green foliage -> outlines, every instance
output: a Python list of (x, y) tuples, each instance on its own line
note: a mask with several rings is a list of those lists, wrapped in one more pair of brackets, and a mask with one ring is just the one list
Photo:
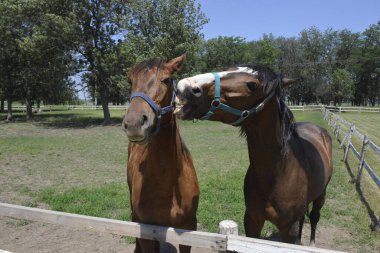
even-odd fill
[(351, 75), (347, 70), (343, 69), (337, 69), (333, 72), (331, 90), (331, 95), (333, 99), (334, 103), (334, 105), (339, 104), (341, 104), (343, 100), (352, 98), (353, 84), (353, 80)]
[(251, 50), (252, 50), (251, 54), (251, 58), (246, 59), (251, 62), (258, 62), (258, 63), (266, 65), (272, 68), (276, 68), (275, 64), (279, 54), (280, 53), (278, 49), (275, 45), (275, 39), (273, 35), (271, 34), (268, 35), (264, 34), (262, 39), (256, 42), (252, 43), (251, 44)]
[(8, 98), (8, 103), (12, 101), (12, 97), (24, 100), (27, 106), (28, 117), (32, 117), (31, 110), (31, 105), (33, 100), (38, 101), (42, 100), (53, 103), (72, 98), (73, 94), (72, 83), (67, 77), (73, 73), (73, 66), (72, 55), (70, 51), (70, 47), (72, 43), (69, 39), (73, 32), (73, 28), (70, 15), (70, 2), (56, 0), (47, 2), (35, 1), (18, 0), (16, 1), (2, 1), (0, 4), (0, 34), (2, 46), (0, 52), (0, 73), (3, 72), (3, 86), (1, 87)]
[(242, 64), (246, 46), (245, 40), (240, 37), (224, 37), (220, 36), (220, 37), (206, 41), (202, 46), (202, 54), (201, 59), (204, 65), (204, 71), (209, 71), (224, 68), (238, 64)]
[[(125, 31), (124, 23), (128, 21), (129, 17), (128, 12), (129, 9), (126, 1), (120, 0), (105, 1), (97, 0), (82, 0), (75, 2), (73, 10), (78, 32), (75, 38), (78, 45), (76, 51), (79, 55), (79, 61), (85, 70), (82, 79), (90, 89), (92, 95), (96, 92), (99, 96), (102, 105), (105, 124), (109, 124), (111, 120), (108, 104), (110, 100), (110, 96), (121, 91), (117, 84), (115, 76), (123, 74), (124, 70), (124, 58), (120, 53), (120, 49), (114, 37), (121, 34)], [(122, 99), (118, 97), (114, 100), (118, 101)]]
[(194, 0), (144, 0), (139, 1), (132, 5), (131, 18), (127, 25), (128, 32), (124, 43), (125, 51), (132, 62), (138, 62), (150, 58), (171, 59), (180, 55), (186, 53), (187, 58), (184, 71), (181, 73), (194, 73), (198, 70), (195, 64), (198, 50), (203, 36), (199, 31), (208, 21), (205, 16), (201, 11), (199, 4), (196, 4)]

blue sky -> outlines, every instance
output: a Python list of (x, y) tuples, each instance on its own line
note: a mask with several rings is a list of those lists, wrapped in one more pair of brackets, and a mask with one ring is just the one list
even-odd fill
[(304, 29), (314, 26), (322, 30), (329, 28), (336, 30), (348, 29), (354, 32), (361, 32), (368, 28), (370, 24), (374, 24), (380, 21), (380, 0), (195, 0), (202, 5), (202, 10), (210, 20), (209, 23), (204, 26), (203, 31), (206, 39), (214, 38), (220, 36), (238, 36), (246, 38), (248, 41), (260, 39), (264, 33), (271, 33), (276, 36), (283, 36), (287, 37), (296, 36)]

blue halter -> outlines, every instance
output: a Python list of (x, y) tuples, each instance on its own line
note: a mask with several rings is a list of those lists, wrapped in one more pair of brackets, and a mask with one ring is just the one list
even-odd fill
[(145, 94), (141, 92), (136, 92), (131, 95), (130, 100), (131, 102), (133, 98), (139, 97), (146, 101), (148, 103), (155, 113), (157, 118), (156, 127), (155, 131), (151, 134), (155, 135), (159, 132), (160, 128), (162, 115), (164, 115), (167, 113), (173, 112), (174, 110), (174, 102), (176, 95), (176, 83), (174, 79), (173, 79), (172, 83), (173, 89), (172, 98), (170, 103), (171, 104), (167, 106), (162, 108), (151, 99), (150, 97)]
[(275, 93), (275, 89), (274, 89), (266, 96), (262, 102), (252, 108), (248, 110), (240, 110), (229, 106), (225, 104), (220, 101), (220, 77), (218, 73), (214, 72), (213, 74), (215, 78), (215, 93), (214, 98), (211, 103), (211, 106), (209, 110), (203, 117), (199, 118), (201, 120), (206, 120), (210, 118), (215, 112), (216, 109), (220, 109), (224, 111), (240, 117), (235, 121), (229, 124), (235, 126), (239, 124), (243, 121), (250, 115), (254, 113), (256, 113), (262, 110), (264, 106), (269, 100), (269, 99), (273, 97)]

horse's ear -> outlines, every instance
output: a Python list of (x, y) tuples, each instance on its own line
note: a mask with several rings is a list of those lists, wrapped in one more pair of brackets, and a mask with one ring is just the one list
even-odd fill
[(180, 71), (182, 67), (184, 62), (186, 59), (186, 54), (184, 54), (171, 60), (166, 63), (165, 65), (167, 69), (171, 76), (174, 72), (176, 72)]
[(286, 88), (291, 85), (297, 82), (297, 80), (288, 78), (282, 78), (282, 83), (281, 88)]

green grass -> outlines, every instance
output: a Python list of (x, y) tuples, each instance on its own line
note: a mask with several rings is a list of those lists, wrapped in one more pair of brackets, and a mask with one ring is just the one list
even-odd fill
[(58, 191), (52, 187), (45, 188), (40, 191), (38, 195), (41, 200), (49, 204), (52, 209), (59, 211), (108, 218), (123, 220), (130, 220), (130, 209), (128, 208), (129, 204), (129, 199), (128, 188), (126, 184), (110, 183), (112, 184), (106, 184), (95, 187), (74, 187), (63, 192)]
[[(127, 148), (127, 139), (119, 126), (123, 112), (115, 110), (111, 112), (114, 116), (114, 125), (102, 127), (102, 111), (78, 110), (74, 111), (49, 112), (39, 115), (31, 122), (25, 122), (22, 116), (16, 116), (17, 122), (9, 124), (0, 124), (0, 197), (2, 201), (36, 207), (47, 205), (53, 210), (125, 220), (130, 220), (129, 196), (126, 180)], [(219, 123), (209, 121), (194, 123), (180, 121), (181, 134), (192, 154), (199, 181), (201, 193), (198, 214), (199, 230), (217, 232), (219, 221), (229, 218), (238, 222), (240, 234), (244, 233), (242, 220), (244, 211), (243, 180), (249, 164), (245, 139), (239, 136), (239, 129)], [(333, 234), (330, 243), (331, 247), (349, 250), (354, 249), (358, 252), (378, 252), (380, 245), (380, 237), (369, 229), (370, 221), (365, 209), (360, 201), (344, 164), (340, 160), (343, 151), (338, 148), (338, 144), (334, 139), (334, 174), (327, 193), (327, 202), (322, 211), (321, 229), (334, 227), (337, 231), (346, 235)], [(310, 121), (327, 127), (320, 112), (295, 112), (296, 121)], [(264, 237), (276, 229), (267, 222), (262, 233)]]

